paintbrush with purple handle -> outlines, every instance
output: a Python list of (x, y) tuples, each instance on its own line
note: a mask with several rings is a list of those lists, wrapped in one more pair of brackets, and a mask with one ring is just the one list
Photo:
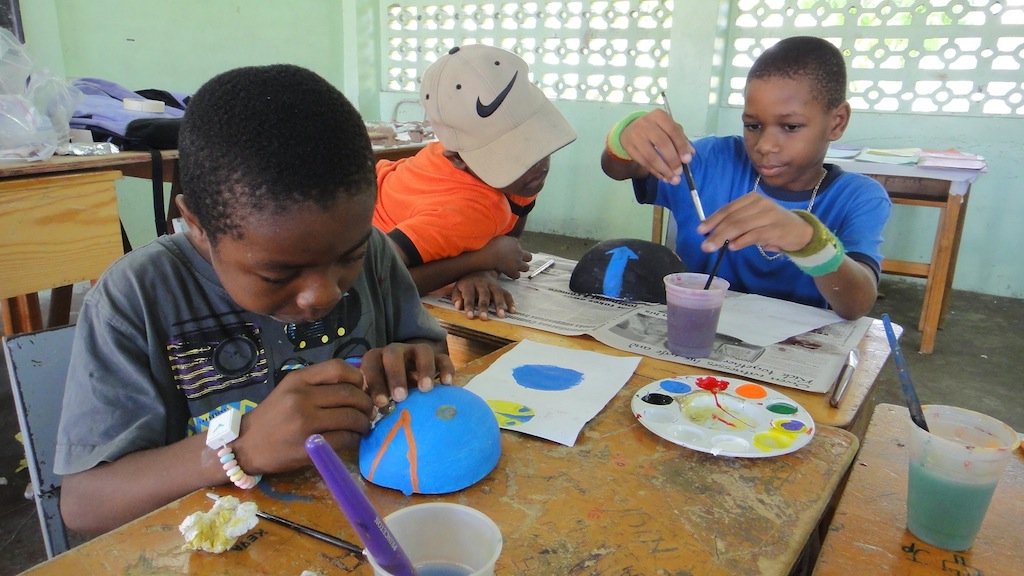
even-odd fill
[(360, 487), (352, 478), (341, 460), (327, 441), (319, 434), (313, 434), (306, 439), (305, 446), (307, 452), (345, 516), (359, 535), (368, 552), (381, 568), (396, 576), (416, 576), (416, 571), (408, 557)]

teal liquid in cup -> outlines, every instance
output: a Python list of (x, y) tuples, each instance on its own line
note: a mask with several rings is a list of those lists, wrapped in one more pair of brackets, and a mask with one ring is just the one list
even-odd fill
[(966, 550), (972, 545), (980, 529), (997, 483), (974, 483), (958, 482), (931, 472), (918, 463), (912, 462), (909, 467), (908, 488), (908, 510), (907, 527), (916, 536), (928, 544), (952, 551)]
[(953, 551), (961, 551), (970, 548), (980, 530), (997, 484), (1019, 442), (1018, 433), (1004, 423), (983, 414), (954, 406), (924, 405), (923, 410), (929, 431), (923, 430), (907, 418), (906, 423), (909, 430), (908, 457), (907, 529), (918, 539), (936, 547)]

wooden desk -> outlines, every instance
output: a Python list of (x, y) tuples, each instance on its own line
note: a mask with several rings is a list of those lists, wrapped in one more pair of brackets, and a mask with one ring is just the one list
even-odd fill
[[(55, 156), (42, 162), (10, 161), (0, 162), (0, 181), (9, 183), (12, 188), (19, 182), (23, 182), (26, 189), (32, 189), (46, 176), (61, 175), (112, 170), (117, 170), (126, 176), (150, 179), (152, 174), (152, 159), (149, 152), (120, 152), (122, 153), (94, 156)], [(10, 334), (34, 331), (44, 328), (37, 294), (33, 293), (3, 300), (0, 305), (4, 319), (5, 331)], [(73, 287), (69, 285), (54, 288), (51, 294), (51, 301), (49, 319), (46, 325), (53, 326), (68, 324)], [(174, 150), (161, 151), (163, 180), (172, 183), (172, 193), (177, 188), (176, 171), (178, 152)], [(122, 226), (122, 242), (125, 250), (131, 249)]]
[[(54, 156), (47, 160), (39, 162), (15, 161), (0, 161), (0, 180), (59, 173), (63, 174), (94, 171), (119, 170), (126, 176), (150, 179), (151, 175), (151, 157), (149, 152), (120, 152), (122, 153), (94, 156)], [(170, 181), (176, 167), (178, 156), (177, 150), (166, 150), (161, 152), (165, 177), (165, 181)]]
[[(501, 432), (503, 454), (496, 469), (478, 484), (452, 495), (404, 497), (401, 493), (367, 485), (368, 494), (382, 515), (411, 504), (435, 500), (461, 503), (482, 510), (501, 527), (505, 544), (496, 569), (500, 575), (627, 574), (684, 573), (703, 574), (788, 574), (854, 456), (859, 442), (850, 432), (820, 425), (809, 445), (790, 455), (763, 459), (717, 458), (671, 444), (652, 434), (636, 421), (628, 405), (633, 393), (651, 380), (635, 374), (597, 417), (586, 426), (574, 448), (509, 431)], [(177, 526), (191, 511), (208, 510), (211, 504), (200, 491), (30, 570), (28, 574), (130, 574), (150, 571), (171, 574), (297, 574), (306, 568), (325, 574), (371, 574), (371, 569), (361, 558), (264, 520), (242, 541), (244, 548), (219, 555), (183, 552)], [(260, 509), (359, 542), (313, 470), (263, 480), (274, 492), (255, 490), (241, 497), (257, 501)], [(459, 375), (460, 385), (490, 365), (504, 349), (468, 364)], [(217, 493), (240, 495), (240, 490), (222, 485)]]
[(880, 403), (875, 410), (858, 456), (838, 505), (814, 571), (815, 576), (859, 574), (885, 574), (915, 576), (928, 574), (987, 575), (1020, 574), (1024, 566), (1024, 536), (1021, 511), (1024, 500), (1024, 452), (1016, 452), (998, 486), (975, 544), (966, 552), (952, 552), (936, 548), (919, 540), (905, 529), (908, 464), (907, 433), (911, 423), (906, 408)]
[[(36, 291), (53, 289), (98, 277), (108, 266), (123, 254), (117, 208), (116, 183), (122, 175), (118, 170), (107, 171), (72, 174), (58, 174), (22, 179), (0, 180), (0, 300), (3, 304), (3, 333), (11, 335), (42, 328), (42, 321)], [(70, 310), (70, 289), (67, 303)]]
[[(44, 175), (65, 174), (111, 170), (118, 170), (125, 176), (152, 180), (153, 166), (150, 152), (127, 151), (114, 154), (91, 156), (54, 156), (42, 162), (12, 161), (0, 162), (0, 181), (15, 179), (25, 179)], [(181, 193), (177, 180), (177, 170), (178, 150), (165, 150), (160, 152), (162, 160), (161, 170), (164, 182), (172, 183), (172, 194)], [(125, 238), (126, 251), (129, 247)]]
[[(860, 362), (841, 404), (836, 408), (830, 407), (827, 395), (769, 384), (764, 384), (794, 399), (807, 409), (818, 424), (853, 430), (856, 434), (861, 435), (866, 424), (862, 409), (868, 402), (876, 379), (890, 352), (889, 346), (881, 321), (875, 320), (858, 346)], [(526, 339), (565, 347), (589, 349), (616, 355), (628, 354), (598, 342), (589, 336), (566, 336), (492, 319), (485, 321), (467, 318), (464, 313), (427, 304), (427, 308), (451, 335), (482, 343), (495, 348)], [(702, 368), (643, 356), (636, 373), (653, 380), (679, 375), (706, 374), (729, 375)]]
[(879, 181), (887, 191), (894, 204), (938, 209), (939, 215), (930, 261), (916, 262), (886, 258), (882, 264), (882, 272), (891, 274), (926, 279), (925, 292), (918, 328), (922, 335), (919, 352), (929, 354), (933, 352), (937, 332), (947, 311), (972, 182), (980, 175), (980, 171), (920, 167), (913, 165), (895, 165), (829, 158), (828, 162), (836, 164), (847, 171), (865, 174)]

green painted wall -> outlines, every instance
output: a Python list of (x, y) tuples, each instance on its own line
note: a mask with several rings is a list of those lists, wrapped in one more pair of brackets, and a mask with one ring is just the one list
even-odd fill
[[(96, 76), (114, 80), (132, 88), (165, 88), (191, 92), (213, 74), (236, 66), (288, 62), (312, 68), (345, 91), (368, 120), (389, 117), (396, 103), (412, 95), (379, 92), (379, 41), (378, 3), (367, 0), (295, 0), (284, 2), (226, 0), (22, 0), (22, 10), (30, 53), (54, 71), (62, 70), (69, 77)], [(997, 295), (1024, 297), (1024, 260), (1015, 254), (1024, 243), (1024, 194), (1016, 152), (1024, 148), (1021, 119), (976, 119), (941, 116), (902, 116), (856, 113), (845, 141), (884, 147), (919, 146), (934, 148), (953, 146), (986, 156), (990, 167), (972, 191), (954, 287)], [(579, 140), (555, 155), (548, 182), (528, 223), (531, 230), (598, 239), (622, 237), (649, 237), (651, 210), (635, 204), (628, 184), (609, 181), (600, 171), (599, 158), (607, 128), (634, 106), (562, 101), (556, 103), (579, 132)], [(738, 110), (708, 106), (706, 97), (716, 36), (722, 13), (717, 2), (679, 2), (674, 34), (669, 92), (673, 110), (692, 136), (739, 133)], [(885, 254), (902, 259), (928, 256), (936, 220), (931, 211), (898, 208), (888, 231)], [(148, 184), (131, 180), (119, 188), (122, 213), (128, 214), (129, 235), (136, 244), (152, 239)]]
[[(339, 87), (345, 86), (345, 61), (341, 46), (343, 15), (337, 0), (304, 0), (293, 2), (262, 2), (242, 0), (33, 0), (23, 3), (23, 18), (28, 21), (45, 18), (43, 6), (50, 6), (56, 17), (54, 44), (60, 47), (65, 75), (69, 77), (98, 77), (112, 80), (132, 89), (159, 88), (191, 92), (217, 73), (240, 66), (279, 63), (292, 63), (312, 69)], [(119, 208), (125, 217), (125, 225), (134, 246), (149, 241), (153, 236), (149, 182), (126, 178), (119, 186)], [(27, 41), (32, 42), (31, 31), (27, 30)]]

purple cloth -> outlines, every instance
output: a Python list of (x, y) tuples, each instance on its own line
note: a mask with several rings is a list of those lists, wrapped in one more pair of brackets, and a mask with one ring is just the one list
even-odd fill
[[(90, 129), (99, 128), (115, 134), (124, 135), (128, 123), (135, 119), (146, 118), (181, 118), (184, 114), (183, 110), (167, 106), (164, 112), (159, 113), (125, 110), (122, 101), (127, 98), (144, 99), (141, 95), (111, 81), (93, 78), (80, 78), (71, 83), (85, 95), (76, 108), (70, 122), (70, 127), (78, 129)], [(171, 92), (174, 97), (182, 102), (187, 95)]]

